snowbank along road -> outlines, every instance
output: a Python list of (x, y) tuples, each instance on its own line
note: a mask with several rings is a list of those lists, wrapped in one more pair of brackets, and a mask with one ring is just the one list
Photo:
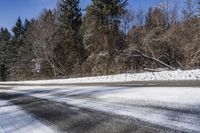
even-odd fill
[(197, 70), (188, 70), (184, 71), (182, 70), (170, 71), (152, 72), (134, 73), (129, 73), (114, 75), (110, 75), (93, 77), (75, 78), (63, 79), (47, 80), (33, 81), (29, 81), (11, 82), (0, 82), (0, 84), (16, 84), (14, 85), (29, 84), (43, 85), (48, 84), (66, 84), (89, 83), (110, 83), (129, 82), (133, 82), (138, 81), (142, 82), (147, 81), (183, 81), (200, 80), (200, 69), (195, 69)]
[(127, 86), (125, 85), (112, 87), (111, 85), (107, 86), (102, 85), (94, 86), (85, 85), (83, 86), (74, 85), (50, 86), (10, 86), (2, 85), (0, 91), (0, 132), (3, 133), (39, 132), (58, 132), (87, 133), (112, 133), (147, 132), (200, 132), (200, 87), (197, 86), (193, 87), (156, 87), (156, 85), (147, 85), (149, 86), (137, 85)]

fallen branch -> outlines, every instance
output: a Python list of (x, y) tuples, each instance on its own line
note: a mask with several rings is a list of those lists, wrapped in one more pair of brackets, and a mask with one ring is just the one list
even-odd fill
[(185, 69), (181, 63), (179, 61), (175, 60), (176, 62), (179, 66), (179, 68), (180, 66), (182, 70), (186, 70)]
[(151, 59), (152, 60), (168, 68), (169, 69), (174, 70), (176, 69), (172, 67), (161, 61), (160, 60), (153, 57), (151, 57), (142, 53), (140, 50), (136, 49), (134, 49), (135, 53), (136, 51), (138, 56), (138, 54), (141, 56), (145, 58)]

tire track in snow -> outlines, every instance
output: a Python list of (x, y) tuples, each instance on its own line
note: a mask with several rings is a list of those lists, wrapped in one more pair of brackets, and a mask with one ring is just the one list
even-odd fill
[[(199, 88), (166, 88), (146, 88), (142, 87), (136, 88), (132, 88), (122, 87), (118, 88), (112, 87), (85, 87), (78, 86), (54, 87), (42, 87), (17, 87), (9, 92), (16, 93), (20, 93), (24, 95), (28, 95), (34, 97), (47, 99), (50, 101), (61, 103), (66, 103), (77, 107), (86, 108), (103, 112), (136, 118), (148, 122), (173, 129), (186, 132), (200, 132), (200, 109), (195, 107), (195, 104), (198, 105), (200, 97), (199, 96), (200, 92)], [(136, 105), (127, 104), (126, 100), (129, 100), (133, 102), (139, 100)], [(190, 113), (190, 109), (194, 110), (198, 109), (196, 113)], [(145, 106), (142, 100), (147, 100), (148, 102)], [(168, 104), (173, 104), (173, 106), (169, 107)], [(159, 108), (161, 104), (164, 108)], [(178, 105), (176, 110), (174, 105)], [(187, 108), (186, 105), (191, 105)], [(152, 104), (155, 106), (148, 106)]]
[(25, 133), (29, 132), (30, 133), (55, 133), (55, 131), (49, 127), (48, 127), (24, 111), (19, 107), (15, 105), (14, 105), (8, 101), (4, 100), (0, 100), (0, 133)]
[[(134, 119), (130, 117), (125, 117), (91, 109), (85, 108), (81, 108), (67, 104), (63, 102), (58, 102), (50, 100), (44, 99), (41, 97), (39, 98), (30, 96), (26, 94), (18, 93), (0, 93), (0, 98), (3, 99), (8, 100), (14, 104), (19, 106), (28, 112), (35, 115), (39, 119), (45, 123), (49, 123), (50, 125), (54, 125), (59, 132), (68, 133), (66, 132), (75, 133), (113, 133), (111, 132), (120, 133), (130, 133), (134, 132), (143, 133), (149, 132), (150, 133), (162, 132), (179, 133), (178, 131), (144, 122), (137, 119)], [(36, 91), (41, 92), (42, 91)]]
[[(38, 93), (31, 93), (31, 87), (27, 87), (23, 88), (20, 92), (31, 96), (39, 98), (44, 98), (53, 101), (61, 103), (66, 103), (74, 106), (96, 110), (118, 115), (133, 117), (148, 122), (162, 126), (182, 131), (189, 132), (200, 132), (200, 116), (199, 111), (195, 113), (190, 113), (189, 109), (196, 108), (195, 104), (199, 102), (200, 89), (196, 88), (166, 88), (144, 88), (140, 87), (136, 89), (137, 88), (132, 88), (98, 87), (88, 87), (84, 86), (84, 87), (73, 86), (63, 87), (63, 85), (60, 89), (56, 89), (47, 87), (42, 87)], [(144, 99), (155, 105), (155, 106), (146, 106), (140, 101), (136, 106), (128, 104), (121, 99), (121, 97), (132, 101)], [(178, 109), (172, 109), (176, 106), (167, 107), (170, 103), (175, 105), (174, 102), (179, 102), (175, 104), (178, 105)], [(161, 105), (166, 108), (159, 108), (160, 105), (153, 100), (159, 101)], [(35, 92), (37, 87), (33, 87)], [(51, 90), (48, 94), (46, 90)], [(186, 111), (182, 111), (182, 106)], [(186, 105), (192, 105), (187, 108)], [(158, 109), (156, 106), (158, 104)]]

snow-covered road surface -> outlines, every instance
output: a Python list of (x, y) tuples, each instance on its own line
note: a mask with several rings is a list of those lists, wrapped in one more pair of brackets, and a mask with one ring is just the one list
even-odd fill
[(0, 133), (56, 133), (52, 129), (43, 124), (38, 120), (33, 117), (29, 114), (24, 111), (24, 110), (13, 104), (5, 100), (0, 100)]
[(140, 120), (160, 126), (180, 131), (189, 132), (200, 132), (200, 87), (124, 87), (117, 87), (95, 86), (36, 86), (32, 87), (28, 86), (17, 86), (19, 87), (14, 87), (10, 90), (1, 90), (0, 92), (6, 94), (22, 94), (28, 96), (35, 97), (41, 99), (46, 99), (59, 103), (65, 103), (74, 106), (74, 109), (79, 108), (84, 108), (104, 112), (121, 116), (126, 116), (130, 118), (136, 118)]

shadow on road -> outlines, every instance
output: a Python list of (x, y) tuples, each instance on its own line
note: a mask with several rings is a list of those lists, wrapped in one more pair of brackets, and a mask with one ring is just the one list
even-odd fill
[[(20, 94), (16, 94), (0, 93), (0, 99), (7, 100), (12, 103), (19, 106), (32, 115), (47, 125), (51, 125), (56, 127), (57, 128), (62, 132), (83, 133), (144, 133), (167, 132), (179, 132), (169, 129), (168, 129), (154, 125), (135, 119), (127, 117), (113, 115), (97, 111), (82, 108), (78, 108), (64, 103), (56, 102), (52, 102), (51, 99), (47, 100), (29, 96), (28, 95)], [(48, 93), (48, 91), (40, 91), (43, 93)], [(32, 93), (39, 93), (39, 91), (36, 91)]]

